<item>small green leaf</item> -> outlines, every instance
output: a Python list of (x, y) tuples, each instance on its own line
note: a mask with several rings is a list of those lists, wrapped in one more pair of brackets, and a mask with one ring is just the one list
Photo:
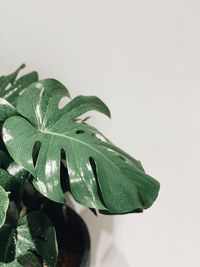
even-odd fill
[[(0, 77), (0, 98), (2, 98), (6, 100), (13, 105), (15, 105), (17, 100), (17, 98), (18, 96), (23, 94), (24, 90), (31, 84), (37, 81), (38, 80), (38, 76), (37, 72), (32, 72), (25, 75), (24, 75), (17, 80), (16, 79), (21, 69), (23, 69), (25, 66), (23, 63), (16, 71), (9, 75)], [(4, 103), (4, 108), (6, 108), (6, 107)], [(1, 104), (0, 102), (0, 106), (1, 108)]]
[[(0, 247), (0, 262), (8, 264), (18, 261), (16, 262), (22, 263), (18, 266), (27, 266), (23, 264), (30, 262), (30, 259), (35, 260), (34, 253), (41, 255), (44, 260), (49, 267), (54, 267), (56, 263), (57, 259), (57, 248), (56, 237), (54, 229), (51, 223), (47, 217), (43, 213), (34, 211), (30, 213), (19, 221), (17, 228), (12, 225), (4, 224), (0, 231), (0, 238), (1, 242)], [(40, 265), (29, 265), (32, 266), (42, 266)]]
[(16, 80), (17, 76), (19, 73), (21, 69), (25, 67), (24, 63), (13, 73), (7, 76), (1, 76), (0, 79), (0, 121), (4, 121), (7, 118), (11, 116), (16, 115), (18, 114), (14, 106), (16, 105), (18, 96), (22, 95), (26, 88), (33, 83), (37, 81), (38, 81), (38, 75), (36, 72), (32, 72), (25, 75)]
[[(66, 203), (61, 185), (61, 181), (67, 184), (69, 181), (69, 189), (75, 199), (80, 203), (88, 207), (107, 211), (111, 213), (123, 213), (132, 212), (139, 209), (142, 210), (151, 206), (158, 195), (159, 187), (159, 183), (154, 179), (145, 173), (140, 162), (139, 162), (107, 140), (98, 130), (85, 123), (78, 122), (77, 118), (86, 112), (92, 110), (96, 110), (110, 117), (110, 113), (108, 108), (99, 98), (92, 96), (78, 96), (61, 109), (57, 108), (62, 97), (69, 96), (67, 89), (60, 83), (55, 80), (47, 79), (31, 85), (18, 100), (17, 111), (24, 117), (18, 116), (14, 116), (7, 119), (4, 124), (3, 129), (3, 139), (10, 154), (15, 161), (21, 166), (27, 170), (36, 178), (32, 182), (38, 190), (44, 195), (57, 202)], [(63, 164), (66, 168), (65, 176), (60, 177), (60, 172), (61, 158)], [(37, 153), (34, 152), (37, 144)], [(37, 155), (36, 159), (33, 155)]]
[(18, 207), (22, 206), (21, 205), (22, 189), (24, 182), (28, 180), (29, 176), (29, 174), (24, 168), (20, 166), (15, 162), (13, 160), (8, 153), (6, 148), (2, 147), (2, 143), (0, 141), (0, 186), (2, 186), (6, 191), (10, 192), (9, 199), (15, 201)]
[(3, 93), (1, 92), (6, 91), (7, 87), (9, 84), (13, 85), (15, 81), (17, 76), (21, 70), (25, 67), (25, 64), (22, 64), (17, 70), (10, 74), (6, 76), (1, 76), (0, 79), (0, 90), (2, 95)]
[[(8, 170), (2, 169), (0, 169), (0, 186), (7, 192), (9, 192), (10, 205), (12, 205), (11, 204), (13, 200), (19, 209), (21, 207), (22, 193), (22, 189), (23, 185), (27, 178), (27, 171), (14, 162), (12, 162), (7, 169)], [(10, 211), (10, 206), (9, 207), (8, 211)], [(11, 173), (8, 172), (10, 171)]]
[(13, 176), (6, 171), (2, 169), (0, 169), (0, 186), (2, 186), (6, 191), (13, 192), (17, 192), (19, 189), (21, 185), (23, 180), (20, 179), (20, 177), (14, 176)]
[(9, 201), (8, 194), (0, 185), (0, 227), (4, 224), (6, 217), (6, 213), (9, 205)]
[(15, 106), (17, 102), (17, 97), (23, 94), (23, 93), (28, 86), (33, 83), (37, 81), (38, 80), (38, 76), (37, 72), (33, 72), (26, 74), (21, 77), (7, 90), (5, 96), (4, 94), (4, 99), (5, 99), (11, 103)]

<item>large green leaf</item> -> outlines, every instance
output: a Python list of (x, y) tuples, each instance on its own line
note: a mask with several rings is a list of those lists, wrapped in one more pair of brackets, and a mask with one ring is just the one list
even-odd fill
[[(19, 224), (15, 227), (12, 225), (5, 223), (0, 230), (0, 261), (2, 265), (5, 264), (5, 266), (29, 266), (42, 267), (42, 265), (35, 256), (36, 254), (41, 256), (49, 267), (54, 267), (56, 263), (57, 259), (57, 246), (55, 232), (53, 227), (51, 223), (47, 217), (43, 213), (34, 211), (30, 213), (19, 221)], [(30, 264), (32, 261), (32, 265)]]
[[(61, 187), (60, 169), (61, 153), (63, 162), (68, 171), (62, 181), (67, 184), (69, 178), (70, 190), (74, 198), (79, 202), (88, 207), (108, 211), (112, 213), (125, 213), (140, 209), (144, 209), (150, 207), (156, 198), (159, 190), (159, 183), (151, 177), (145, 173), (140, 163), (126, 153), (115, 146), (106, 139), (101, 141), (102, 137), (100, 132), (94, 128), (77, 120), (78, 117), (88, 111), (95, 110), (110, 116), (109, 108), (98, 98), (93, 96), (78, 96), (71, 101), (63, 108), (59, 110), (58, 105), (61, 98), (70, 95), (65, 87), (57, 81), (48, 79), (32, 84), (18, 100), (17, 111), (23, 116), (14, 116), (6, 120), (3, 127), (3, 139), (10, 154), (16, 162), (30, 172), (35, 178), (33, 182), (36, 188), (44, 195), (53, 200), (61, 203), (65, 203), (65, 199)], [(32, 154), (36, 155), (35, 151), (36, 143), (38, 148), (38, 156), (37, 163)]]
[(0, 227), (4, 224), (6, 217), (6, 213), (8, 208), (9, 202), (8, 194), (4, 189), (4, 188), (0, 186)]

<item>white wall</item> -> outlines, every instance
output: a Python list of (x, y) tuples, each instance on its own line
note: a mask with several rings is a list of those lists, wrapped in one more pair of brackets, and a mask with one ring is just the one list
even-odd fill
[(112, 121), (95, 114), (93, 121), (104, 133), (118, 145), (137, 158), (141, 160), (147, 172), (158, 179), (161, 184), (160, 195), (155, 205), (144, 213), (113, 217), (100, 216), (96, 218), (84, 209), (80, 212), (86, 220), (92, 235), (93, 252), (92, 257), (93, 267), (200, 267), (199, 253), (200, 239), (200, 179), (199, 175), (200, 147), (200, 6), (199, 0), (144, 0), (140, 1), (132, 0), (61, 0), (57, 1), (45, 0), (0, 0), (0, 73), (7, 73), (23, 62), (27, 63), (27, 70), (37, 69), (43, 78), (54, 77), (65, 83), (73, 96), (80, 94), (98, 95), (107, 103), (112, 112)]

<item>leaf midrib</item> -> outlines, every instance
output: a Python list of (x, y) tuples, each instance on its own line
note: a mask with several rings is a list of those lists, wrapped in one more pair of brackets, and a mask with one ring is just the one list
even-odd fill
[(39, 130), (41, 133), (46, 134), (58, 136), (60, 137), (69, 139), (69, 140), (81, 143), (83, 145), (85, 145), (89, 147), (94, 150), (108, 161), (113, 165), (118, 168), (121, 173), (121, 170), (115, 165), (117, 164), (115, 164), (108, 158), (102, 153), (98, 150), (94, 148), (95, 147), (89, 145), (88, 143), (84, 142), (81, 141), (81, 140), (71, 137), (67, 135), (59, 134), (60, 133), (51, 132), (44, 130), (46, 131), (42, 130)]
[[(121, 169), (111, 160), (98, 150), (94, 148), (95, 147), (89, 145), (88, 143), (84, 142), (83, 142), (80, 140), (67, 135), (62, 134), (48, 131), (46, 130), (40, 130), (42, 129), (38, 130), (43, 134), (47, 134), (57, 136), (64, 138), (66, 138), (72, 141), (74, 141), (82, 144), (83, 145), (87, 146), (93, 150), (94, 150), (104, 158), (108, 161), (116, 168), (117, 168), (120, 173), (121, 173)], [(136, 168), (134, 166), (130, 165), (134, 170), (134, 171), (138, 173), (139, 172), (140, 174), (140, 171)]]

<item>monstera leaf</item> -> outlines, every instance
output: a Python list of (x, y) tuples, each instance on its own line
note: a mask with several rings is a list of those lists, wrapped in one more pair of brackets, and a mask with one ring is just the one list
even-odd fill
[(9, 75), (0, 77), (0, 121), (3, 121), (10, 116), (15, 115), (16, 115), (16, 112), (14, 107), (12, 107), (16, 105), (17, 98), (18, 96), (23, 94), (24, 90), (30, 85), (38, 80), (38, 76), (37, 72), (32, 72), (25, 75), (24, 75), (17, 80), (16, 79), (21, 69), (22, 69), (26, 66), (23, 63), (16, 71)]
[(0, 227), (4, 224), (6, 217), (6, 213), (8, 208), (9, 202), (8, 193), (3, 189), (4, 188), (0, 186)]
[[(24, 89), (28, 87), (29, 85), (38, 80), (38, 76), (37, 72), (32, 72), (25, 75), (24, 75), (17, 80), (16, 80), (18, 73), (19, 75), (20, 70), (24, 68), (25, 66), (23, 63), (16, 71), (9, 75), (0, 77), (0, 98), (2, 98), (6, 100), (10, 103), (14, 105), (16, 104), (17, 97), (22, 94), (23, 94)], [(6, 102), (7, 101), (3, 102), (6, 103)]]
[[(69, 189), (74, 198), (80, 203), (88, 207), (107, 211), (113, 213), (125, 213), (140, 209), (142, 210), (151, 206), (157, 196), (159, 189), (159, 183), (151, 177), (145, 173), (140, 163), (136, 160), (107, 140), (102, 140), (102, 135), (98, 130), (76, 119), (86, 112), (92, 110), (96, 110), (110, 117), (110, 113), (107, 107), (99, 98), (92, 96), (79, 96), (70, 101), (65, 107), (59, 109), (58, 105), (62, 97), (70, 95), (67, 90), (60, 82), (50, 79), (37, 82), (29, 86), (22, 96), (18, 98), (17, 110), (18, 114), (7, 119), (3, 126), (3, 139), (10, 154), (15, 161), (26, 169), (36, 178), (32, 182), (40, 192), (47, 197), (57, 202), (65, 203), (65, 200), (61, 184), (69, 184)], [(66, 169), (65, 176), (60, 175), (62, 164)]]
[[(5, 119), (9, 117), (17, 114), (15, 107), (12, 105), (16, 105), (17, 97), (20, 95), (22, 95), (26, 87), (27, 87), (34, 82), (38, 80), (38, 76), (37, 72), (32, 72), (25, 75), (24, 75), (17, 80), (16, 79), (21, 69), (22, 69), (26, 66), (23, 63), (16, 71), (9, 75), (0, 77), (0, 130), (2, 127), (2, 123)], [(15, 163), (13, 161), (9, 156), (6, 149), (5, 150), (5, 145), (3, 143), (1, 135), (0, 138), (0, 168), (7, 169), (11, 174), (15, 176), (19, 176), (27, 174), (23, 168), (19, 166)]]
[(43, 213), (34, 211), (30, 213), (26, 216), (20, 219), (17, 226), (5, 223), (0, 230), (0, 266), (25, 266), (42, 267), (43, 265), (39, 260), (39, 258), (35, 255), (40, 255), (43, 259), (46, 264), (50, 267), (54, 267), (56, 263), (57, 259), (57, 246), (55, 232), (53, 227), (51, 223), (47, 217)]

